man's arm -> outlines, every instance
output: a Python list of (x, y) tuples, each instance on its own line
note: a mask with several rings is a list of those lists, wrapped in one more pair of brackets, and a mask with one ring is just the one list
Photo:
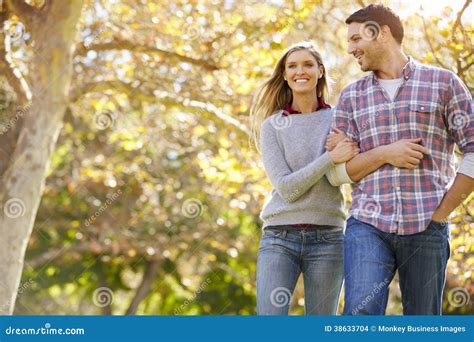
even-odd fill
[(439, 222), (446, 220), (453, 210), (457, 208), (470, 194), (474, 189), (474, 179), (466, 175), (457, 172), (454, 182), (451, 187), (445, 195), (442, 200), (440, 204), (432, 216), (432, 220)]
[[(474, 120), (472, 96), (467, 88), (457, 76), (452, 74), (451, 79), (451, 83), (448, 88), (448, 92), (449, 101), (447, 107), (447, 113), (448, 131), (456, 143), (463, 154), (460, 167), (451, 188), (447, 191), (438, 207), (435, 211), (432, 217), (433, 221), (441, 222), (446, 219), (456, 207), (460, 205), (474, 190)], [(463, 123), (460, 126), (459, 122)]]
[(379, 146), (373, 149), (358, 155), (348, 162), (346, 164), (346, 170), (348, 175), (353, 182), (357, 182), (368, 175), (374, 172), (380, 168), (388, 162), (387, 157), (387, 145), (383, 146)]
[[(429, 154), (429, 150), (419, 144), (422, 140), (418, 138), (416, 139), (402, 139), (392, 144), (379, 146), (371, 150), (359, 154), (346, 163), (346, 170), (347, 176), (344, 178), (344, 171), (337, 168), (337, 167), (330, 170), (327, 175), (328, 179), (333, 186), (338, 186), (348, 182), (347, 175), (352, 182), (357, 182), (368, 175), (374, 172), (387, 163), (399, 168), (414, 169), (416, 168), (425, 154)], [(339, 182), (336, 180), (343, 180), (345, 181)]]
[(359, 154), (349, 161), (345, 163), (338, 164), (329, 171), (326, 175), (331, 185), (335, 186), (339, 186), (346, 183), (352, 183), (357, 182), (371, 173), (375, 171), (387, 163), (385, 156), (385, 146), (380, 146), (369, 151)]

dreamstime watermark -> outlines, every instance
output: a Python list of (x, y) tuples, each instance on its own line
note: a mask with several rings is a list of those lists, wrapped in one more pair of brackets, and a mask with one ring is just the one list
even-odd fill
[[(295, 27), (302, 28), (303, 23), (301, 21), (297, 20), (293, 17), (287, 17), (286, 19), (288, 20), (283, 26), (278, 28), (278, 32), (282, 32), (286, 30), (291, 27)], [(260, 26), (264, 26), (266, 24), (267, 20), (263, 17), (262, 18), (258, 18), (254, 21), (256, 25)], [(247, 40), (252, 39), (257, 37), (258, 38), (261, 33), (257, 30), (254, 31), (256, 32), (254, 32), (248, 36), (247, 35)], [(255, 1), (256, 4), (259, 1)]]
[(291, 302), (292, 294), (290, 290), (288, 288), (284, 287), (278, 287), (274, 289), (273, 289), (270, 295), (270, 301), (273, 306), (280, 308), (286, 306)]
[(449, 182), (447, 179), (447, 177), (446, 173), (441, 172), (441, 171), (438, 165), (437, 160), (434, 159), (433, 161), (434, 171), (433, 169), (434, 172), (431, 178), (432, 181), (436, 187), (436, 190), (445, 190)]
[(355, 315), (361, 310), (369, 304), (376, 296), (379, 292), (385, 289), (385, 287), (391, 282), (386, 278), (385, 277), (384, 281), (377, 284), (374, 284), (374, 287), (370, 294), (366, 296), (358, 306), (352, 310), (352, 314)]
[(448, 294), (448, 301), (451, 306), (456, 307), (461, 307), (467, 305), (470, 301), (470, 295), (467, 289), (466, 289), (462, 287), (457, 287), (452, 289), (451, 289)]
[(368, 117), (360, 126), (360, 132), (364, 131), (365, 130), (369, 127), (370, 129), (370, 125), (377, 119), (377, 117), (381, 115), (384, 109), (384, 105), (382, 104), (381, 103), (376, 109), (375, 115), (369, 115), (369, 119)]
[(360, 27), (359, 33), (363, 40), (371, 41), (376, 40), (381, 30), (380, 26), (377, 22), (373, 21), (368, 21), (363, 23)]
[(106, 110), (108, 111), (103, 111), (95, 114), (94, 117), (94, 122), (96, 126), (96, 128), (100, 130), (104, 130), (112, 126), (118, 116), (116, 112)]
[[(29, 277), (28, 281), (20, 285), (17, 292), (17, 297), (21, 296), (25, 290), (26, 291), (32, 284), (36, 283), (30, 278)], [(12, 300), (10, 300), (8, 301), (2, 305), (0, 311), (3, 312), (4, 310), (9, 308), (15, 302)]]
[(453, 115), (449, 116), (448, 121), (448, 125), (450, 129), (455, 130), (462, 130), (469, 126), (470, 121), (469, 114), (465, 112), (461, 112)]
[[(290, 194), (289, 196), (284, 198), (284, 199), (287, 203), (291, 203), (295, 201), (295, 200), (299, 198), (301, 191), (298, 189), (297, 189), (291, 193)], [(267, 219), (270, 219), (275, 217), (288, 210), (288, 208), (286, 207), (283, 207), (276, 209), (274, 212), (269, 215)]]
[(374, 218), (381, 214), (381, 205), (375, 200), (371, 198), (363, 198), (359, 199), (359, 209), (361, 212), (363, 216)]
[(25, 204), (21, 199), (17, 198), (12, 198), (8, 199), (4, 206), (4, 212), (5, 216), (6, 216), (13, 219), (18, 218), (22, 216), (24, 216), (26, 209)]
[(199, 287), (193, 294), (190, 298), (186, 299), (183, 304), (182, 304), (177, 308), (175, 309), (174, 314), (179, 316), (181, 312), (190, 304), (194, 302), (200, 293), (206, 289), (211, 282), (212, 282), (210, 278), (207, 278)]
[(96, 33), (92, 36), (88, 37), (85, 39), (83, 44), (86, 49), (89, 49), (92, 44), (97, 40), (99, 39), (102, 34), (105, 30), (105, 26), (101, 26), (98, 31), (97, 33)]
[(5, 329), (5, 334), (8, 335), (85, 335), (85, 329), (81, 328), (52, 328), (51, 323), (44, 323), (44, 327), (36, 328), (15, 328), (11, 326)]
[(5, 27), (5, 32), (13, 43), (21, 39), (24, 35), (26, 31), (25, 30), (25, 26), (20, 22), (11, 22)]
[(181, 212), (185, 217), (190, 218), (195, 218), (202, 215), (203, 210), (203, 206), (202, 202), (197, 199), (193, 198), (184, 201), (181, 208)]
[(0, 127), (0, 135), (2, 135), (15, 126), (20, 118), (31, 108), (31, 103), (30, 103), (25, 106), (21, 108), (16, 112), (15, 117), (11, 118), (1, 129)]
[(286, 113), (283, 111), (281, 111), (271, 116), (270, 121), (271, 124), (276, 130), (285, 129), (291, 126), (292, 122), (292, 116), (290, 115), (283, 115)]
[(113, 202), (117, 200), (122, 193), (122, 192), (119, 188), (119, 190), (111, 195), (100, 208), (94, 212), (94, 214), (84, 221), (85, 226), (87, 227), (97, 219)]
[(192, 22), (192, 23), (186, 25), (185, 30), (184, 39), (191, 40), (195, 40), (200, 39), (204, 31), (202, 25), (196, 22)]
[(94, 305), (95, 305), (102, 308), (108, 306), (112, 304), (114, 300), (114, 296), (113, 292), (110, 288), (106, 287), (98, 287), (94, 292), (92, 298)]

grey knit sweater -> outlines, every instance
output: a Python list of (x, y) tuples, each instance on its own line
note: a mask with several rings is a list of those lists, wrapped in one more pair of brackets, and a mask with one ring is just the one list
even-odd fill
[(339, 188), (331, 185), (324, 174), (335, 166), (324, 147), (327, 135), (330, 129), (333, 113), (333, 109), (323, 109), (312, 113), (285, 116), (280, 112), (266, 119), (262, 125), (261, 132), (260, 147), (265, 170), (273, 187), (271, 195), (267, 200), (259, 217), (264, 221), (263, 226), (297, 224), (303, 223), (345, 227), (345, 217), (343, 203), (343, 197)]

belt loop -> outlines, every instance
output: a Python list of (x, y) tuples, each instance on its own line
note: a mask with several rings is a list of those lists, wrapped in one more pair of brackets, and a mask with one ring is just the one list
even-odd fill
[(287, 229), (284, 229), (282, 232), (282, 238), (285, 238), (287, 235), (287, 231), (288, 233)]

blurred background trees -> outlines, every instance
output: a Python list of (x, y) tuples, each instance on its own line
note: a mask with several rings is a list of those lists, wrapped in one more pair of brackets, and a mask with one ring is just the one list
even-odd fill
[[(287, 46), (300, 40), (311, 39), (317, 43), (333, 80), (331, 103), (336, 104), (338, 94), (343, 87), (363, 74), (346, 50), (346, 16), (367, 2), (352, 3), (338, 0), (310, 1), (236, 1), (226, 0), (190, 1), (179, 0), (165, 1), (89, 0), (84, 2), (73, 61), (72, 84), (62, 131), (51, 160), (45, 189), (28, 246), (15, 314), (255, 314), (255, 269), (260, 230), (259, 212), (270, 189), (259, 156), (249, 144), (249, 108), (254, 91), (271, 73), (275, 63)], [(446, 2), (435, 11), (413, 5), (398, 1), (384, 1), (402, 15), (406, 30), (405, 51), (420, 61), (444, 67), (457, 73), (472, 91), (473, 83), (473, 6), (471, 1)], [(472, 293), (474, 201), (472, 194), (452, 216), (451, 258), (449, 263), (444, 308), (445, 314), (473, 314)], [(21, 69), (32, 43), (29, 33), (14, 16), (4, 22), (4, 33), (14, 37), (12, 46), (15, 63)], [(393, 282), (388, 314), (402, 314), (398, 285)], [(303, 314), (303, 291), (300, 283), (293, 299), (292, 314)], [(10, 101), (12, 90), (5, 86), (1, 92), (3, 105)], [(345, 187), (346, 201), (351, 202), (349, 189)]]

